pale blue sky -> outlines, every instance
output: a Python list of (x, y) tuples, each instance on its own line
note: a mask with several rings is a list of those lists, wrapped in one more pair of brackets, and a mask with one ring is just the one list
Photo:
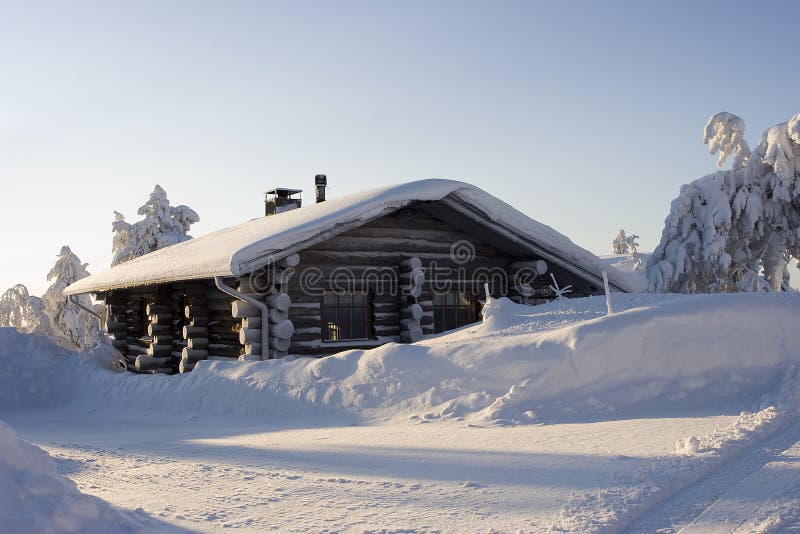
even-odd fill
[(643, 250), (656, 246), (669, 205), (682, 184), (714, 170), (714, 161), (701, 142), (706, 117), (722, 109), (741, 115), (748, 125), (748, 140), (755, 145), (763, 130), (800, 112), (797, 95), (800, 76), (795, 54), (799, 2), (234, 2), (0, 2), (0, 180), (4, 200), (0, 212), (0, 290), (20, 281), (37, 294), (46, 287), (45, 276), (62, 244), (69, 244), (94, 273), (110, 262), (112, 212), (119, 209), (132, 220), (156, 182), (165, 187), (172, 201), (192, 206), (202, 217), (192, 233), (197, 236), (262, 214), (262, 192), (273, 185), (305, 187), (309, 200), (314, 173), (328, 173), (331, 197), (372, 186), (428, 177), (463, 179), (485, 189), (597, 253), (609, 253), (612, 237), (621, 226), (640, 235)]

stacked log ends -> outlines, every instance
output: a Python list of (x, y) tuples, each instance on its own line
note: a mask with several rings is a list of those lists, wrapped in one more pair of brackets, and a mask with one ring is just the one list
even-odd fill
[(272, 359), (282, 357), (288, 352), (295, 329), (293, 322), (288, 319), (289, 315), (288, 311), (291, 305), (291, 299), (287, 293), (280, 293), (275, 295), (269, 295), (266, 300), (270, 307), (269, 314), (269, 358)]
[[(264, 359), (261, 353), (262, 329), (262, 308), (250, 302), (236, 299), (230, 303), (230, 314), (237, 322), (233, 328), (236, 338), (232, 342), (236, 347), (236, 354), (229, 355), (244, 361), (256, 361)], [(255, 288), (251, 287), (251, 279), (243, 277), (239, 280), (238, 291), (255, 300), (259, 300), (261, 296), (255, 292)]]
[(261, 317), (261, 309), (256, 305), (246, 301), (238, 300), (233, 300), (231, 304), (231, 313), (233, 318), (240, 319), (247, 317)]
[(178, 370), (181, 374), (189, 372), (194, 368), (197, 362), (208, 358), (209, 336), (209, 310), (204, 296), (198, 296), (192, 300), (192, 304), (184, 307), (184, 315), (189, 324), (182, 326), (182, 336), (186, 341), (186, 346), (182, 348)]
[(128, 335), (127, 315), (124, 305), (108, 303), (109, 299), (107, 299), (107, 315), (104, 325), (104, 331), (110, 337), (112, 345), (124, 355), (127, 353)]
[(137, 372), (151, 371), (170, 368), (171, 356), (160, 356), (162, 357), (147, 356), (139, 355), (135, 361), (135, 368)]
[(280, 311), (287, 312), (291, 305), (291, 300), (290, 296), (286, 293), (277, 293), (279, 294), (268, 295), (266, 298), (266, 302), (270, 309), (274, 309)]
[[(300, 256), (296, 253), (280, 260), (275, 264), (275, 268), (271, 273), (271, 286), (272, 292), (263, 298), (268, 308), (268, 325), (264, 325), (256, 317), (243, 319), (240, 335), (240, 340), (245, 346), (245, 355), (261, 355), (262, 359), (280, 357), (286, 354), (291, 344), (291, 339), (294, 333), (294, 325), (289, 318), (289, 312), (292, 302), (289, 292), (289, 282), (294, 272), (294, 267), (300, 264)], [(262, 341), (260, 337), (263, 328), (268, 328), (268, 347), (261, 346)], [(254, 339), (257, 332), (260, 339)], [(241, 333), (252, 329), (251, 333)]]
[(140, 354), (136, 357), (134, 365), (136, 372), (159, 372), (170, 373), (174, 372), (173, 347), (173, 325), (172, 306), (164, 303), (167, 299), (162, 295), (158, 295), (155, 302), (145, 305), (145, 312), (148, 320), (147, 331), (149, 342), (144, 343), (145, 347), (144, 354)]
[(420, 322), (423, 315), (423, 310), (418, 301), (422, 293), (425, 277), (422, 262), (417, 256), (402, 261), (399, 267), (399, 287), (402, 300), (401, 306), (400, 337), (403, 342), (414, 343), (422, 339), (423, 334)]
[(195, 366), (197, 362), (192, 362), (182, 357), (179, 366), (179, 373), (183, 374), (191, 371)]

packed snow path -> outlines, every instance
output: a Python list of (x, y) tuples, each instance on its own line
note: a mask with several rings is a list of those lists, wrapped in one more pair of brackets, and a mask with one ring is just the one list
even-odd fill
[(117, 421), (36, 411), (1, 414), (24, 436), (46, 449), (56, 460), (60, 471), (77, 482), (79, 489), (131, 511), (140, 508), (153, 518), (196, 531), (364, 532), (381, 531), (428, 532), (546, 532), (560, 519), (564, 506), (578, 497), (591, 496), (583, 508), (571, 508), (569, 520), (578, 526), (585, 515), (597, 514), (597, 496), (611, 493), (619, 499), (608, 503), (607, 521), (625, 504), (625, 498), (639, 491), (642, 472), (666, 471), (674, 457), (674, 441), (685, 435), (702, 435), (731, 426), (736, 416), (653, 419), (503, 428), (477, 428), (454, 424), (399, 422), (371, 425), (313, 426), (321, 422), (297, 421), (298, 428), (277, 427), (254, 422), (144, 418)]
[(645, 512), (624, 531), (630, 534), (657, 532), (663, 534), (678, 532), (685, 534), (703, 534), (741, 532), (784, 531), (794, 527), (800, 533), (800, 468), (797, 464), (800, 459), (800, 423), (796, 422), (776, 435), (727, 459), (705, 476)]

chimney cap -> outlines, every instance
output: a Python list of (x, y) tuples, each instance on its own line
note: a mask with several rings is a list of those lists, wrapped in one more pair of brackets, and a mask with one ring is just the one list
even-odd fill
[(303, 189), (299, 189), (283, 188), (278, 187), (271, 190), (265, 192), (266, 195), (289, 196), (297, 194), (302, 193)]

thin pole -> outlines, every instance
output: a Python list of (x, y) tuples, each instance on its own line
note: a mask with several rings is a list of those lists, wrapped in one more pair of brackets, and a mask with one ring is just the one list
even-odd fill
[(603, 270), (602, 273), (606, 298), (607, 309), (609, 315), (614, 313), (613, 310), (612, 304), (607, 271)]

